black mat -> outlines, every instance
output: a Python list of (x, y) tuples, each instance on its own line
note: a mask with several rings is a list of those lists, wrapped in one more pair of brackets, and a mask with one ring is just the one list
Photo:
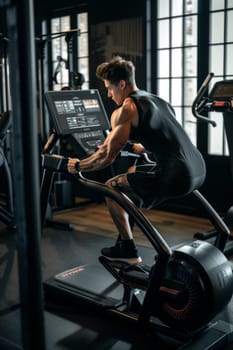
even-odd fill
[[(168, 339), (164, 339), (154, 334), (146, 335), (122, 321), (105, 316), (90, 309), (81, 308), (78, 310), (45, 310), (46, 350), (85, 350), (89, 349), (98, 350), (133, 350), (150, 349), (154, 348), (159, 349), (176, 349), (174, 342)], [(113, 239), (106, 237), (98, 236), (76, 231), (61, 231), (50, 228), (46, 228), (41, 241), (42, 263), (43, 280), (46, 280), (56, 274), (79, 265), (86, 264), (97, 264), (100, 251), (103, 247), (112, 245)], [(17, 344), (21, 344), (20, 311), (17, 307), (19, 300), (18, 265), (17, 260), (17, 236), (12, 233), (0, 233), (0, 266), (1, 270), (0, 287), (0, 338), (2, 337)], [(144, 262), (149, 265), (153, 262), (154, 252), (151, 248), (139, 247), (140, 253)], [(233, 323), (232, 309), (233, 302), (231, 302), (225, 311), (218, 315), (217, 319), (222, 319), (229, 323)], [(5, 348), (0, 342), (1, 350), (9, 349), (7, 343)], [(231, 350), (231, 346), (223, 348)]]
[[(59, 231), (49, 228), (45, 230), (42, 242), (43, 270), (45, 279), (66, 269), (72, 268), (78, 265), (98, 263), (98, 259), (102, 248), (110, 246), (114, 244), (114, 240), (111, 238), (85, 233), (78, 231)], [(144, 263), (148, 264), (152, 264), (155, 253), (152, 249), (139, 246), (139, 251)]]
[[(100, 254), (100, 250), (104, 247), (111, 246), (115, 242), (111, 238), (89, 234), (77, 231), (62, 231), (50, 228), (46, 228), (41, 241), (42, 267), (43, 280), (46, 280), (56, 274), (79, 265), (88, 264), (98, 264), (98, 258)], [(19, 302), (18, 260), (17, 249), (17, 234), (13, 232), (3, 231), (0, 234), (0, 315), (15, 307)], [(145, 263), (151, 264), (153, 261), (154, 253), (152, 249), (143, 247), (139, 247), (140, 253)]]

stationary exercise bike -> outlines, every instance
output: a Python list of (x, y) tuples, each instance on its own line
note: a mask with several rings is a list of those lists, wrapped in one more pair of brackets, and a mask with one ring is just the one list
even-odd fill
[[(152, 330), (166, 335), (180, 341), (181, 349), (218, 349), (232, 341), (233, 327), (224, 321), (211, 322), (227, 305), (232, 297), (233, 289), (233, 280), (232, 267), (230, 263), (222, 252), (229, 234), (229, 229), (223, 221), (199, 191), (195, 190), (192, 194), (208, 213), (219, 235), (213, 244), (198, 240), (185, 243), (173, 248), (169, 246), (160, 233), (137, 207), (123, 194), (101, 183), (86, 178), (80, 173), (73, 178), (81, 185), (114, 200), (127, 211), (150, 242), (155, 251), (155, 258), (152, 266), (130, 266), (123, 263), (111, 261), (103, 256), (98, 257), (100, 264), (78, 266), (52, 277), (44, 283), (45, 296), (47, 301), (56, 299), (65, 300), (73, 305), (83, 303), (98, 307), (103, 311), (130, 321), (137, 325), (142, 330)], [(82, 90), (82, 92), (57, 94), (53, 92), (46, 97), (50, 99), (50, 111), (52, 118), (55, 122), (57, 132), (52, 135), (46, 147), (47, 152), (42, 156), (44, 169), (50, 172), (66, 172), (67, 159), (52, 152), (54, 146), (62, 132), (72, 131), (78, 132), (79, 118), (86, 127), (90, 126), (90, 130), (80, 133), (84, 144), (88, 145), (91, 136), (91, 144), (98, 142), (98, 137), (94, 142), (94, 135), (100, 135), (104, 129), (100, 120), (93, 123), (93, 119), (97, 115), (96, 111), (100, 106), (98, 94), (92, 90), (92, 98), (91, 105), (96, 107), (93, 115), (93, 108), (85, 108), (90, 102), (90, 95)], [(45, 174), (44, 181), (42, 185), (42, 194), (46, 193), (50, 186)], [(62, 107), (70, 105), (68, 112)], [(74, 109), (74, 104), (78, 104), (78, 109)], [(90, 131), (94, 123), (95, 129)], [(47, 204), (42, 202), (42, 207)], [(44, 211), (42, 209), (42, 220)]]
[[(216, 82), (207, 96), (205, 94), (214, 75), (212, 72), (207, 77), (199, 90), (195, 99), (192, 106), (192, 112), (195, 117), (200, 121), (211, 124), (216, 127), (216, 122), (212, 120), (205, 116), (209, 112), (215, 112), (222, 113), (224, 123), (228, 146), (229, 152), (229, 156), (231, 171), (233, 177), (233, 80), (224, 80)], [(216, 230), (214, 229), (207, 232), (197, 232), (194, 236), (196, 239), (212, 241), (216, 238), (217, 234)], [(233, 229), (233, 206), (231, 206), (226, 213), (223, 219), (230, 229)], [(229, 239), (226, 244), (224, 248), (224, 252), (227, 256), (232, 255), (233, 251), (233, 239)]]

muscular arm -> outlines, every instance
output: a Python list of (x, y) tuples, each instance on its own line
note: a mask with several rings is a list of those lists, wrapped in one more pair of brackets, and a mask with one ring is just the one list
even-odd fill
[[(132, 106), (132, 100), (128, 100), (119, 108), (114, 111), (111, 117), (112, 130), (107, 136), (103, 145), (100, 145), (98, 150), (90, 156), (80, 161), (79, 165), (80, 171), (90, 172), (102, 169), (110, 165), (115, 159), (128, 140), (130, 133), (133, 118), (135, 117), (135, 106), (136, 105)], [(68, 171), (72, 173), (76, 173), (75, 166), (78, 160), (76, 159), (70, 159), (68, 163)]]

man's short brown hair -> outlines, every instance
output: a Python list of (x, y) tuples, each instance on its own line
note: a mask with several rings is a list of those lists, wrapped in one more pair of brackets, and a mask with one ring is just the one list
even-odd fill
[(96, 70), (96, 75), (99, 79), (108, 81), (112, 84), (117, 85), (121, 80), (125, 80), (127, 85), (133, 86), (135, 83), (135, 68), (134, 64), (130, 61), (124, 59), (120, 56), (116, 56), (108, 62), (105, 62), (99, 65)]

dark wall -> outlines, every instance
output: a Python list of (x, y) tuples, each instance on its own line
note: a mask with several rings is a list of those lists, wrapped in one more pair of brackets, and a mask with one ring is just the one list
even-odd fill
[(121, 0), (114, 2), (107, 0), (103, 0), (95, 1), (89, 0), (88, 9), (90, 19), (92, 23), (98, 23), (107, 21), (112, 20), (112, 21), (121, 19), (126, 18), (130, 18), (140, 16), (145, 13), (146, 4), (146, 0), (137, 0), (133, 1), (127, 0)]
[(71, 13), (76, 8), (87, 8), (87, 1), (73, 0), (34, 0), (34, 6), (36, 17), (35, 15), (35, 20), (40, 23), (41, 19), (43, 19), (47, 18), (53, 15), (53, 14), (62, 13), (66, 13), (64, 12)]
[(124, 18), (131, 18), (143, 14), (145, 10), (146, 2), (145, 0), (134, 0), (133, 2), (130, 0), (119, 0), (115, 3), (108, 0), (96, 0), (98, 1), (90, 0), (34, 0), (34, 6), (37, 17), (46, 18), (52, 14), (62, 12), (73, 12), (76, 8), (80, 8), (87, 9), (92, 23), (97, 23), (108, 20), (116, 20)]
[(146, 40), (144, 31), (145, 25), (146, 9), (144, 1), (137, 1), (133, 3), (128, 1), (130, 5), (126, 5), (127, 1), (120, 0), (115, 7), (110, 1), (102, 0), (94, 3), (90, 2), (88, 8), (90, 28), (89, 31), (90, 45), (89, 49), (90, 55), (90, 80), (94, 87), (98, 88), (101, 94), (108, 113), (110, 114), (114, 106), (113, 105), (112, 101), (107, 99), (105, 90), (102, 82), (98, 81), (95, 76), (95, 73), (97, 65), (105, 61), (109, 61), (114, 55), (119, 55), (134, 62), (136, 69), (136, 77), (137, 83), (140, 88), (145, 88), (146, 82), (145, 78), (146, 76), (145, 71), (146, 67), (145, 60), (145, 54), (146, 50), (145, 45)]

